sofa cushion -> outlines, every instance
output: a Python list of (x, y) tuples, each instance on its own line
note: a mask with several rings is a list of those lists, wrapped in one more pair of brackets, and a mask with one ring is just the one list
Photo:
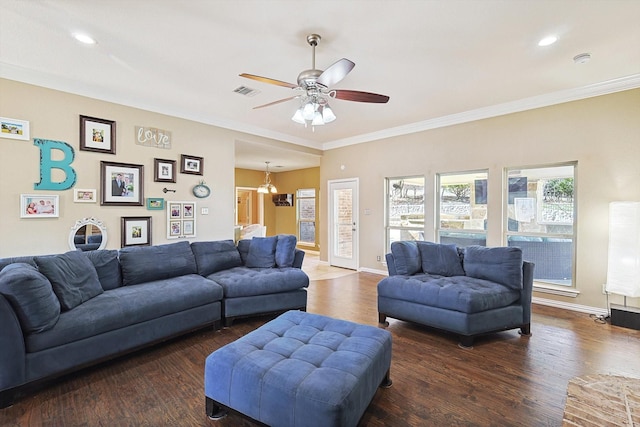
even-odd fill
[(197, 273), (197, 264), (189, 242), (185, 241), (180, 242), (154, 246), (133, 246), (120, 249), (119, 255), (122, 272), (123, 285), (131, 285)]
[(393, 255), (397, 274), (400, 275), (410, 275), (418, 273), (422, 271), (420, 252), (416, 243), (411, 241), (396, 241), (391, 244), (391, 251)]
[(243, 265), (240, 255), (236, 246), (232, 240), (224, 240), (220, 241), (196, 242), (191, 243), (191, 247), (194, 254), (199, 275), (206, 276), (215, 272)]
[(295, 256), (295, 252), (297, 240), (296, 236), (292, 235), (286, 235), (282, 234), (277, 236), (277, 241), (275, 255), (275, 260), (276, 266), (281, 268), (286, 267), (292, 267), (294, 263)]
[(25, 343), (28, 352), (35, 352), (73, 342), (123, 328), (213, 303), (222, 299), (222, 287), (196, 274), (191, 274), (178, 277), (136, 285), (124, 286), (105, 292), (70, 311), (62, 313), (56, 325), (50, 330), (37, 334), (33, 334), (27, 337)]
[(25, 263), (33, 266), (37, 268), (37, 266), (34, 259), (34, 256), (19, 256), (17, 257), (12, 257), (0, 259), (0, 271), (5, 267), (10, 264), (15, 263)]
[(224, 298), (232, 298), (259, 295), (263, 295), (289, 291), (308, 287), (309, 281), (307, 274), (298, 268), (260, 268), (237, 267), (230, 269), (217, 272), (206, 277), (217, 283), (224, 288)]
[(252, 237), (246, 261), (246, 267), (255, 268), (270, 268), (276, 266), (275, 255), (278, 237), (276, 236), (269, 237)]
[(391, 276), (384, 279), (378, 284), (378, 297), (386, 297), (422, 305), (457, 311), (468, 314), (475, 313), (507, 306), (519, 300), (520, 292), (498, 283), (466, 276), (456, 276), (450, 277), (434, 276), (427, 274), (418, 274), (408, 278), (396, 276)]
[(97, 250), (84, 252), (82, 253), (89, 258), (95, 267), (101, 285), (104, 291), (116, 288), (122, 285), (122, 280), (119, 260), (118, 259), (118, 250)]
[(48, 279), (33, 266), (25, 263), (14, 263), (7, 266), (0, 271), (0, 293), (9, 301), (17, 315), (23, 331), (26, 334), (41, 332), (52, 328), (58, 320), (60, 313), (60, 305), (58, 299), (54, 293), (51, 284)]
[(50, 281), (54, 292), (58, 298), (62, 310), (69, 310), (98, 295), (103, 292), (96, 270), (92, 262), (81, 251), (72, 251), (62, 254), (42, 256), (36, 256), (35, 261), (40, 272), (44, 274)]
[(246, 265), (246, 261), (248, 256), (248, 254), (252, 239), (242, 239), (237, 242), (237, 247), (238, 251), (240, 254), (242, 262), (242, 265)]
[(469, 246), (465, 250), (464, 260), (463, 262), (465, 271), (468, 276), (496, 282), (517, 290), (523, 289), (523, 270), (522, 249), (515, 247), (497, 247)]
[(453, 244), (449, 245), (432, 243), (433, 242), (423, 242), (421, 241), (417, 243), (421, 258), (422, 271), (426, 273), (444, 276), (464, 276), (465, 274), (458, 251), (457, 246)]

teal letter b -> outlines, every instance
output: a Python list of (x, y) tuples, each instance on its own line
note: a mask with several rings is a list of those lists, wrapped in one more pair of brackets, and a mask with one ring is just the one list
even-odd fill
[[(34, 144), (40, 148), (40, 183), (34, 183), (34, 190), (65, 190), (73, 187), (76, 181), (77, 175), (75, 171), (71, 166), (75, 156), (75, 152), (71, 146), (65, 142), (41, 139), (34, 138)], [(61, 182), (52, 182), (52, 169), (61, 169), (66, 178)], [(63, 154), (63, 160), (52, 160), (52, 151), (55, 149), (60, 150)]]

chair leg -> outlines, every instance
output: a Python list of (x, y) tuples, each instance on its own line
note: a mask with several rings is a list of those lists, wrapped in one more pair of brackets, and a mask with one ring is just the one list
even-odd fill
[(460, 336), (460, 340), (458, 345), (460, 348), (467, 349), (473, 349), (474, 337), (472, 336)]
[(378, 312), (379, 318), (379, 323), (384, 325), (388, 325), (386, 321), (386, 317), (388, 317), (383, 313)]
[(522, 325), (519, 332), (522, 335), (527, 336), (531, 336), (530, 323), (527, 323), (529, 324)]
[(392, 385), (392, 381), (390, 378), (390, 370), (387, 372), (380, 385), (381, 388), (390, 388)]
[(205, 396), (206, 402), (205, 401), (206, 407), (206, 413), (210, 420), (218, 420), (226, 417), (228, 411), (226, 409), (219, 405), (214, 400), (209, 398)]

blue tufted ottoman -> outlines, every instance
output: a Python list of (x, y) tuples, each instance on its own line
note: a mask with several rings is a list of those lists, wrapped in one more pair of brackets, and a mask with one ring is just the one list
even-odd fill
[(386, 388), (392, 384), (389, 378), (392, 345), (390, 333), (384, 329), (299, 311), (289, 311), (235, 341), (211, 353), (205, 363), (205, 391), (207, 416), (214, 419), (223, 417), (229, 408), (253, 419), (271, 426), (356, 426), (380, 385)]

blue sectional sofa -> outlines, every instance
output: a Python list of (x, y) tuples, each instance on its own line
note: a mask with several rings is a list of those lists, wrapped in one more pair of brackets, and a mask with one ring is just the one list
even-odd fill
[(402, 241), (391, 244), (391, 252), (386, 257), (389, 276), (378, 283), (378, 302), (379, 322), (385, 325), (387, 316), (418, 323), (458, 334), (462, 347), (471, 347), (476, 336), (487, 333), (517, 328), (525, 335), (530, 335), (531, 302), (534, 264), (522, 260), (522, 250), (514, 247), (498, 247), (470, 246), (460, 249), (456, 245), (438, 244), (428, 242)]
[(244, 258), (232, 240), (209, 242), (183, 242), (154, 246), (126, 247), (120, 250), (74, 251), (61, 254), (0, 259), (0, 395), (0, 408), (10, 405), (16, 396), (23, 394), (38, 383), (123, 354), (203, 327), (212, 326), (217, 329), (226, 314), (234, 317), (306, 308), (306, 288), (310, 282), (301, 268), (304, 253), (295, 248), (295, 236), (276, 236), (241, 242)]

